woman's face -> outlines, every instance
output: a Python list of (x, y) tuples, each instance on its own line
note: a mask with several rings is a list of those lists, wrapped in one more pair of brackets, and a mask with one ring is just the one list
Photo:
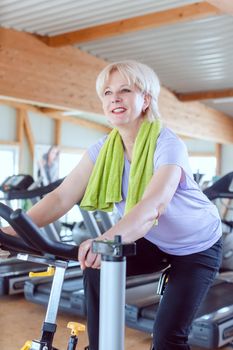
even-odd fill
[(145, 109), (148, 105), (148, 97), (144, 94), (134, 85), (129, 85), (128, 81), (117, 71), (113, 71), (110, 75), (109, 79), (104, 90), (102, 101), (103, 109), (105, 115), (113, 126), (118, 126), (123, 125), (130, 124), (139, 118), (142, 114)]

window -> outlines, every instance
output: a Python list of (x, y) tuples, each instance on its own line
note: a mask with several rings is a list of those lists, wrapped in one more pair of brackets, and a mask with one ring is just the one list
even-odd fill
[(0, 180), (0, 184), (9, 176), (13, 175), (18, 173), (18, 161), (19, 151), (17, 146), (0, 145), (0, 160), (2, 167), (1, 165)]
[(84, 151), (81, 150), (77, 152), (65, 151), (61, 150), (60, 152), (59, 161), (59, 178), (62, 178), (66, 176), (78, 163), (81, 159), (82, 155), (83, 155)]
[[(72, 169), (76, 166), (81, 159), (82, 156), (84, 152), (83, 150), (78, 150), (77, 152), (67, 150), (67, 151), (62, 150), (60, 151), (59, 160), (59, 178), (62, 178), (69, 174)], [(82, 216), (77, 206), (74, 206), (62, 219), (62, 221), (69, 222), (82, 221)], [(77, 187), (78, 185), (78, 178), (77, 180)]]
[(216, 175), (216, 169), (217, 161), (215, 156), (202, 156), (198, 155), (200, 156), (190, 156), (189, 158), (190, 164), (193, 174), (198, 173), (203, 175), (200, 182), (202, 183), (206, 181), (211, 181)]

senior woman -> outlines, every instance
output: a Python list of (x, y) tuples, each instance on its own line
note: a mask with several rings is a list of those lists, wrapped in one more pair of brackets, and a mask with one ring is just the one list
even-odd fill
[[(155, 318), (153, 337), (154, 350), (190, 350), (187, 342), (191, 324), (201, 303), (213, 281), (221, 263), (222, 241), (221, 222), (216, 208), (201, 191), (195, 182), (189, 165), (187, 151), (182, 141), (169, 129), (162, 125), (158, 107), (158, 98), (160, 90), (159, 81), (154, 71), (146, 65), (135, 61), (128, 60), (109, 64), (97, 77), (97, 92), (101, 100), (106, 118), (113, 127), (111, 133), (89, 148), (80, 162), (57, 189), (49, 194), (31, 209), (28, 213), (37, 225), (43, 226), (61, 217), (76, 203), (82, 199), (81, 206), (88, 210), (96, 209), (110, 211), (115, 206), (120, 213), (121, 219), (98, 239), (112, 239), (117, 234), (121, 234), (123, 241), (137, 241), (137, 255), (127, 259), (127, 275), (155, 272), (170, 264), (169, 280)], [(89, 350), (98, 350), (99, 300), (99, 279), (100, 257), (91, 251), (92, 240), (87, 240), (81, 244), (79, 251), (79, 260), (84, 273), (84, 281), (87, 304), (89, 343)], [(7, 231), (13, 233), (12, 228)]]

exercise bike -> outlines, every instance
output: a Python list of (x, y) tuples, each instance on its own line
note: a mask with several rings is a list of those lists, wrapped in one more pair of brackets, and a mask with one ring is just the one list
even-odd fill
[[(41, 336), (40, 340), (27, 341), (24, 345), (21, 350), (57, 350), (53, 345), (53, 340), (56, 329), (56, 320), (64, 276), (70, 260), (77, 260), (78, 252), (78, 247), (51, 240), (43, 235), (41, 231), (23, 211), (19, 209), (15, 211), (0, 202), (0, 215), (13, 227), (20, 237), (15, 237), (5, 234), (0, 229), (0, 239), (1, 249), (17, 253), (17, 259), (44, 264), (49, 266), (47, 273), (54, 276), (45, 319), (43, 323)], [(116, 236), (114, 241), (94, 241), (92, 249), (96, 253), (101, 255), (100, 302), (100, 327), (99, 350), (124, 350), (124, 321), (126, 261), (126, 256), (134, 255), (136, 251), (136, 247), (135, 243), (121, 243), (121, 236)], [(68, 344), (67, 350), (75, 350), (78, 342), (78, 333), (84, 330), (84, 326), (76, 323), (71, 322), (67, 326), (72, 329)]]

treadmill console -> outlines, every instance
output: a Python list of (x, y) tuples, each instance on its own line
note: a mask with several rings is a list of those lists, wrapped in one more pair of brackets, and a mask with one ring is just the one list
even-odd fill
[(5, 181), (1, 184), (0, 189), (1, 191), (5, 193), (9, 192), (13, 190), (26, 190), (34, 181), (31, 175), (19, 174), (18, 175), (14, 175), (7, 177)]

